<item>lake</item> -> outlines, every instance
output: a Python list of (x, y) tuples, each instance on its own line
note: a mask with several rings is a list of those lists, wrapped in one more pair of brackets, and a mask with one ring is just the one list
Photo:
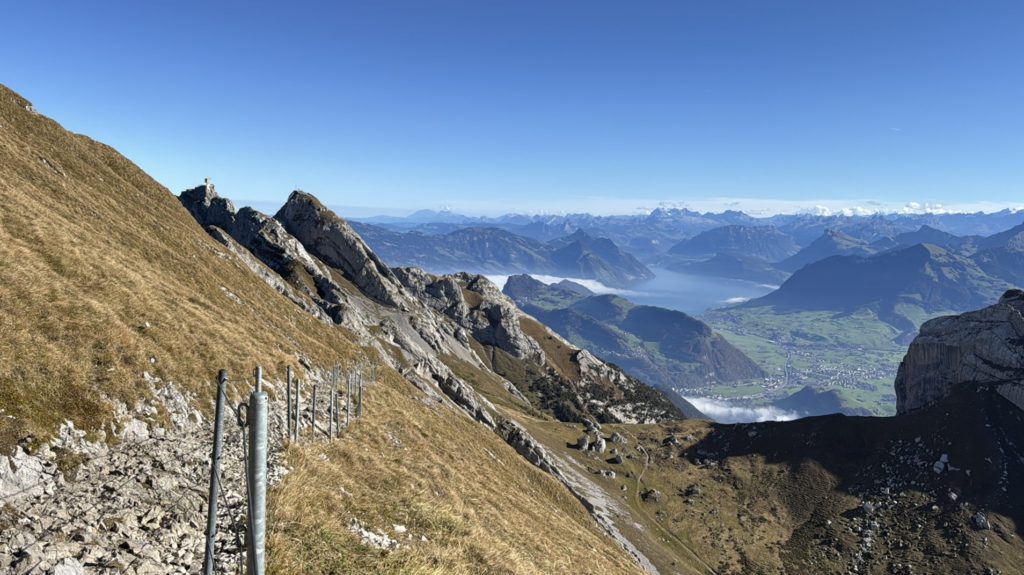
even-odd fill
[[(594, 280), (589, 280), (534, 274), (529, 274), (540, 281), (550, 284), (566, 279), (579, 283), (599, 294), (609, 293), (619, 295), (635, 303), (655, 306), (678, 310), (691, 315), (702, 315), (706, 310), (738, 303), (765, 295), (778, 287), (740, 280), (685, 274), (657, 268), (651, 268), (657, 277), (628, 289), (617, 289), (606, 286)], [(501, 288), (509, 276), (488, 274), (487, 276)]]

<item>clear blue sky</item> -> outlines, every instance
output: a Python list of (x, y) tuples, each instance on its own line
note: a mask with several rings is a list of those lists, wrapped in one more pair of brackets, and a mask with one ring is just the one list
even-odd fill
[(0, 79), (70, 129), (110, 143), (175, 192), (212, 176), (222, 194), (273, 206), (297, 186), (357, 213), (448, 207), (470, 213), (561, 211), (623, 212), (664, 201), (707, 205), (707, 198), (845, 202), (1024, 203), (1024, 2), (1012, 1), (659, 1), (347, 1), (316, 3), (189, 2), (179, 1), (90, 2), (39, 0), (6, 4), (0, 44)]

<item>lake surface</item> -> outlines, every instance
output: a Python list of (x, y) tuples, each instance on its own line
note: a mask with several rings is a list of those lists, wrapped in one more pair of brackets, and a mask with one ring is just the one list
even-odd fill
[[(739, 280), (685, 274), (657, 268), (652, 268), (655, 278), (629, 289), (617, 289), (606, 286), (596, 281), (534, 274), (529, 274), (534, 278), (549, 284), (566, 279), (582, 284), (598, 294), (612, 293), (623, 297), (635, 303), (655, 306), (678, 310), (693, 315), (700, 315), (709, 309), (721, 307), (764, 296), (778, 287), (774, 286)], [(486, 275), (499, 286), (503, 287), (508, 275)]]
[(766, 295), (778, 287), (741, 280), (685, 274), (662, 269), (654, 268), (655, 278), (630, 289), (630, 295), (624, 296), (636, 303), (675, 309), (693, 315), (699, 315), (709, 309), (716, 308), (738, 303)]

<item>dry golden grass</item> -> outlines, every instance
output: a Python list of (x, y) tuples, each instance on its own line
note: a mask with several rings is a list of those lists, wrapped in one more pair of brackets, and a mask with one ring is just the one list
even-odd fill
[[(383, 381), (367, 391), (367, 413), (341, 440), (290, 447), (287, 457), (293, 469), (271, 494), (268, 545), (269, 571), (275, 573), (476, 574), (639, 573), (634, 563), (609, 539), (600, 532), (581, 505), (557, 482), (522, 459), (499, 438), (448, 406), (427, 407), (412, 386), (389, 371)], [(363, 545), (348, 529), (351, 519), (358, 519), (365, 527), (397, 538), (403, 547), (387, 553)], [(409, 528), (405, 536), (393, 533), (394, 523)]]
[(562, 376), (572, 380), (578, 380), (581, 376), (578, 365), (573, 360), (576, 349), (566, 345), (559, 339), (551, 334), (548, 329), (532, 318), (522, 317), (519, 323), (524, 332), (540, 344), (551, 366)]
[(322, 365), (351, 359), (355, 352), (342, 330), (320, 323), (277, 295), (209, 238), (169, 192), (109, 147), (66, 131), (55, 122), (25, 110), (27, 102), (0, 85), (0, 397), (0, 451), (25, 436), (47, 437), (64, 418), (90, 431), (110, 424), (110, 398), (132, 403), (147, 393), (139, 384), (144, 369), (205, 395), (213, 395), (208, 383), (220, 367), (228, 368), (237, 382), (259, 362), (273, 375), (300, 352)]

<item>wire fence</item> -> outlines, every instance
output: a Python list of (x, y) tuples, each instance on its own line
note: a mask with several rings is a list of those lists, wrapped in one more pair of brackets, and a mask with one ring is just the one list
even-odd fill
[[(57, 522), (40, 530), (39, 517), (52, 517), (55, 511), (63, 508), (76, 519), (97, 518), (96, 523), (102, 523), (128, 510), (145, 506), (156, 507), (180, 520), (202, 510), (204, 500), (208, 510), (212, 501), (201, 486), (180, 485), (181, 492), (169, 503), (158, 495), (146, 496), (147, 490), (157, 489), (150, 484), (129, 502), (103, 496), (123, 493), (132, 482), (144, 485), (151, 467), (132, 460), (164, 453), (160, 442), (178, 441), (175, 437), (151, 435), (143, 440), (124, 443), (86, 459), (79, 464), (80, 476), (70, 482), (97, 481), (96, 474), (110, 469), (125, 476), (113, 481), (103, 477), (98, 483), (98, 489), (67, 494), (57, 483), (56, 471), (0, 497), (0, 508), (17, 516), (19, 521), (32, 526), (31, 541), (19, 543), (15, 556), (33, 563), (11, 568), (14, 575), (32, 575), (53, 568), (54, 557), (37, 548), (67, 539)], [(283, 412), (278, 402), (271, 404), (275, 443), (278, 449), (289, 443), (298, 444), (337, 438), (364, 412), (363, 399), (364, 375), (369, 372), (376, 380), (376, 370), (361, 366), (347, 369), (344, 378), (341, 366), (337, 366), (324, 376), (311, 378), (307, 383), (296, 377), (288, 377)], [(241, 446), (240, 462), (245, 470), (244, 478), (236, 477), (237, 471), (223, 470), (212, 478), (216, 500), (220, 503), (216, 516), (217, 527), (227, 527), (234, 547), (232, 557), (223, 557), (224, 548), (219, 550), (218, 572), (242, 573), (250, 537), (246, 519), (252, 515), (253, 492), (248, 480), (250, 445), (243, 428), (229, 425), (235, 448), (227, 450), (233, 454)], [(145, 553), (151, 548), (162, 544), (161, 539), (152, 532), (139, 547), (127, 547), (124, 554), (108, 548), (109, 556), (88, 566), (89, 571), (126, 573), (159, 555)], [(226, 476), (231, 474), (233, 485), (239, 480), (245, 480), (244, 502), (230, 501), (225, 485)], [(180, 541), (179, 551), (199, 555), (206, 537)], [(321, 404), (302, 400), (318, 396), (330, 398)], [(92, 501), (79, 508), (74, 502), (92, 497)], [(235, 407), (236, 420), (246, 424)], [(34, 496), (28, 504), (23, 503), (28, 493)], [(100, 525), (82, 525), (87, 529), (98, 529)], [(192, 497), (198, 505), (185, 505)], [(116, 544), (118, 536), (109, 538)], [(203, 441), (202, 445), (209, 446), (211, 442)]]

